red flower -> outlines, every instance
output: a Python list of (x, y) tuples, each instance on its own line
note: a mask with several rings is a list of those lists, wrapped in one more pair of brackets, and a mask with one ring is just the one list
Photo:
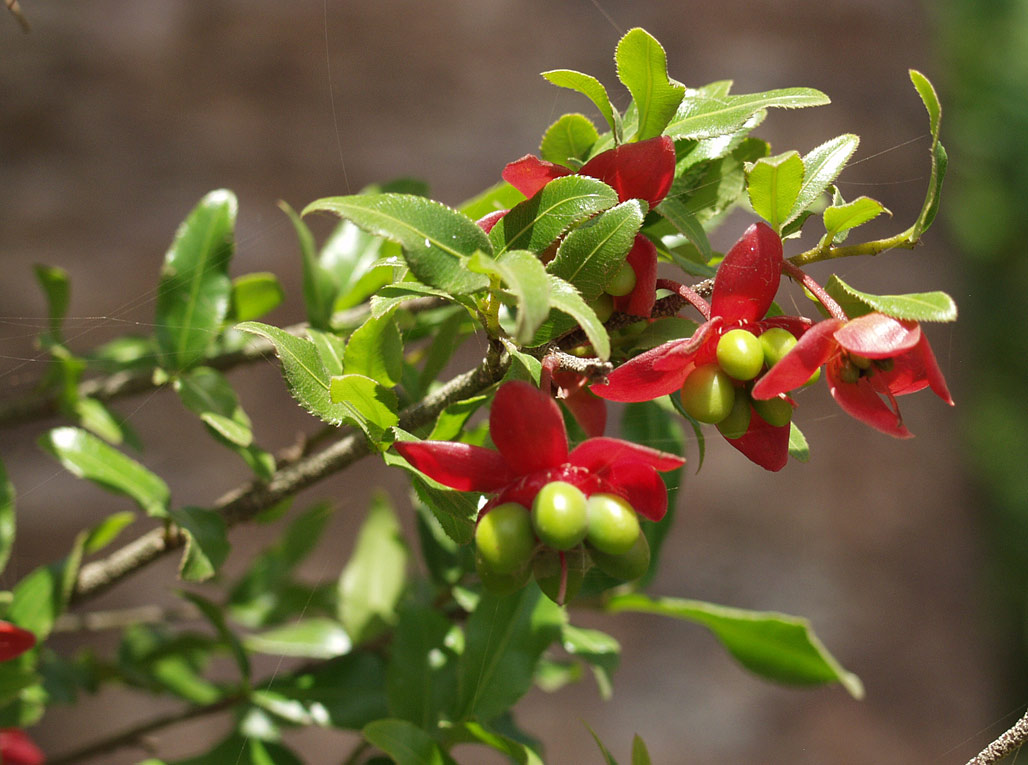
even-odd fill
[(889, 435), (905, 439), (913, 436), (903, 424), (895, 398), (928, 387), (951, 406), (953, 401), (929, 344), (917, 322), (900, 320), (880, 313), (870, 313), (849, 321), (830, 319), (821, 321), (804, 335), (793, 349), (758, 381), (751, 392), (754, 398), (767, 399), (802, 385), (818, 367), (824, 364), (831, 395), (848, 414)]
[[(765, 223), (752, 224), (724, 257), (715, 278), (708, 320), (689, 338), (671, 341), (638, 356), (614, 370), (605, 385), (593, 385), (591, 391), (608, 400), (635, 402), (651, 400), (678, 391), (694, 368), (716, 361), (717, 340), (728, 330), (744, 327), (757, 336), (772, 327), (782, 327), (798, 337), (811, 325), (804, 317), (786, 316), (763, 318), (770, 306), (779, 286), (783, 261), (781, 240)], [(740, 438), (726, 440), (756, 464), (773, 471), (781, 470), (788, 460), (789, 425), (774, 427), (752, 412), (748, 429)]]
[(490, 411), (490, 433), (497, 450), (460, 443), (440, 441), (396, 442), (395, 448), (413, 466), (438, 482), (455, 489), (495, 494), (482, 512), (498, 504), (512, 501), (529, 508), (539, 490), (547, 483), (559, 480), (573, 484), (587, 495), (603, 492), (616, 494), (626, 499), (639, 514), (654, 521), (660, 520), (667, 510), (667, 493), (657, 471), (673, 470), (685, 463), (680, 457), (618, 439), (602, 437), (588, 439), (569, 452), (567, 436), (559, 407), (554, 400), (526, 382), (506, 382), (499, 388)]
[[(631, 199), (644, 199), (652, 210), (666, 196), (674, 179), (675, 165), (674, 143), (670, 137), (660, 136), (637, 143), (624, 144), (599, 154), (584, 164), (576, 173), (569, 168), (528, 155), (507, 165), (501, 176), (528, 197), (532, 197), (548, 183), (557, 178), (573, 174), (585, 175), (603, 181), (616, 191), (621, 202)], [(634, 315), (649, 317), (655, 301), (657, 253), (653, 243), (641, 235), (637, 235), (633, 246), (626, 259), (636, 273), (636, 285), (628, 295), (615, 298), (614, 305), (616, 310)]]
[(36, 638), (34, 634), (6, 621), (0, 621), (0, 661), (5, 661), (13, 659), (34, 647), (36, 643)]
[(574, 372), (558, 371), (551, 374), (552, 385), (556, 399), (563, 400), (566, 407), (586, 434), (591, 437), (602, 436), (606, 426), (606, 403), (588, 389), (588, 377)]
[(44, 754), (29, 737), (22, 730), (13, 728), (0, 729), (0, 761), (6, 765), (43, 765), (45, 758)]

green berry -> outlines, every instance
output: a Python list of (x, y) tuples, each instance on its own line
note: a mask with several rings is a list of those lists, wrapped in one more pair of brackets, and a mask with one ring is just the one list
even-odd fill
[(729, 414), (717, 424), (717, 428), (726, 439), (737, 439), (744, 435), (748, 430), (752, 413), (750, 396), (741, 391), (737, 391), (734, 404)]
[(681, 392), (681, 401), (686, 412), (695, 419), (701, 422), (713, 424), (725, 419), (731, 412), (735, 399), (735, 388), (731, 378), (716, 364), (712, 363), (698, 367), (692, 371), (686, 379)]
[(721, 369), (734, 379), (744, 381), (753, 379), (758, 375), (764, 364), (764, 351), (761, 341), (750, 332), (744, 329), (733, 329), (722, 335), (718, 342), (716, 349), (716, 356)]
[(790, 422), (793, 411), (792, 405), (784, 398), (779, 396), (766, 400), (753, 400), (753, 406), (758, 415), (769, 424), (776, 427), (784, 426)]
[(531, 516), (532, 524), (538, 537), (547, 545), (556, 550), (567, 550), (577, 545), (584, 539), (588, 529), (587, 502), (585, 495), (574, 485), (561, 481), (553, 481), (543, 486), (534, 499)]
[(640, 578), (649, 570), (650, 562), (650, 548), (646, 536), (640, 533), (633, 547), (626, 553), (619, 555), (611, 555), (595, 550), (590, 551), (590, 556), (597, 567), (606, 574), (614, 578), (625, 581), (629, 581)]
[(635, 543), (640, 533), (640, 528), (637, 514), (628, 502), (618, 495), (600, 493), (589, 496), (587, 503), (588, 521), (587, 541), (594, 548), (602, 552), (614, 555), (627, 553)]
[(605, 292), (614, 296), (625, 296), (632, 292), (636, 284), (636, 274), (631, 265), (625, 262), (608, 282), (605, 288)]
[(493, 508), (480, 519), (475, 530), (477, 553), (493, 572), (500, 574), (509, 574), (524, 566), (531, 556), (535, 545), (535, 540), (530, 515), (526, 508), (516, 503), (506, 503)]
[(511, 573), (498, 573), (484, 560), (480, 554), (476, 554), (475, 559), (476, 569), (485, 589), (496, 595), (503, 595), (515, 592), (524, 587), (531, 574), (531, 567), (525, 565)]
[(614, 309), (613, 297), (609, 293), (603, 292), (597, 298), (588, 304), (590, 308), (594, 311), (601, 322), (606, 322), (613, 313)]
[(804, 387), (812, 385), (817, 382), (820, 378), (821, 374), (821, 369), (819, 366), (811, 375), (809, 379), (804, 383)]
[[(575, 597), (580, 589), (586, 572), (591, 564), (590, 558), (585, 552), (583, 547), (579, 546), (568, 550), (560, 552), (553, 550), (543, 549), (533, 558), (532, 571), (538, 585), (545, 595), (559, 605), (564, 605)], [(562, 569), (561, 555), (565, 561), (566, 575)], [(563, 593), (560, 591), (563, 580)]]
[(769, 368), (778, 363), (797, 343), (797, 338), (785, 329), (778, 327), (773, 327), (761, 334), (759, 338), (763, 350), (765, 362)]

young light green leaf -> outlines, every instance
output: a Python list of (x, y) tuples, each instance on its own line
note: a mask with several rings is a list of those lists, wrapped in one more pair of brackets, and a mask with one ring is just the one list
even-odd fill
[(360, 644), (375, 636), (397, 619), (396, 609), (406, 584), (406, 574), (408, 551), (398, 522), (386, 495), (379, 491), (372, 500), (368, 515), (359, 532), (353, 553), (338, 581), (339, 619), (356, 643)]
[(83, 555), (90, 555), (97, 552), (115, 540), (124, 528), (133, 523), (136, 517), (134, 511), (121, 511), (109, 515), (103, 520), (88, 530), (83, 546)]
[(330, 394), (332, 402), (346, 407), (347, 413), (346, 417), (363, 430), (370, 439), (377, 443), (383, 440), (387, 430), (398, 423), (397, 404), (396, 393), (368, 377), (357, 374), (344, 374), (330, 379)]
[(540, 145), (540, 155), (544, 160), (568, 167), (574, 167), (573, 161), (584, 161), (599, 136), (597, 129), (588, 118), (581, 114), (573, 113), (563, 115), (546, 130)]
[(683, 202), (676, 197), (667, 197), (657, 206), (656, 211), (662, 215), (682, 234), (695, 246), (704, 263), (708, 262), (713, 256), (712, 249), (705, 230), (697, 218)]
[(332, 276), (337, 286), (334, 310), (338, 311), (358, 305), (367, 300), (379, 288), (392, 281), (394, 268), (379, 263), (386, 247), (383, 239), (360, 229), (348, 220), (342, 220), (322, 246), (318, 259), (319, 266)]
[(569, 315), (581, 326), (593, 348), (597, 357), (604, 360), (610, 357), (610, 341), (606, 329), (593, 310), (586, 303), (574, 287), (558, 277), (550, 274), (550, 302), (553, 308)]
[(659, 42), (643, 29), (637, 27), (627, 32), (618, 43), (615, 55), (618, 77), (632, 94), (638, 116), (638, 128), (633, 140), (640, 141), (659, 136), (675, 114), (685, 91), (685, 86), (668, 80), (666, 54)]
[(15, 489), (7, 474), (2, 461), (0, 461), (0, 573), (2, 573), (7, 563), (15, 537), (16, 530)]
[(513, 186), (505, 181), (500, 181), (477, 195), (466, 201), (458, 208), (460, 212), (473, 220), (477, 220), (489, 214), (502, 210), (508, 210), (526, 199), (525, 195), (519, 191)]
[(618, 765), (616, 760), (591, 726), (586, 723), (586, 726), (600, 751), (606, 765)]
[(199, 582), (208, 580), (216, 574), (227, 557), (230, 548), (225, 521), (221, 515), (213, 510), (189, 506), (170, 510), (170, 517), (176, 522), (186, 535), (186, 546), (179, 568), (179, 577), (186, 581)]
[(589, 75), (573, 70), (551, 70), (542, 73), (543, 77), (553, 84), (565, 88), (571, 89), (583, 94), (593, 102), (610, 127), (616, 143), (620, 143), (622, 138), (620, 113), (613, 107), (606, 89), (597, 79)]
[(314, 345), (327, 373), (331, 376), (343, 374), (343, 359), (345, 352), (345, 342), (343, 338), (333, 332), (318, 330), (308, 327), (305, 332)]
[(930, 181), (921, 212), (910, 230), (910, 238), (916, 241), (931, 225), (937, 213), (940, 201), (941, 190), (948, 162), (947, 152), (939, 141), (939, 133), (941, 121), (941, 106), (934, 88), (930, 81), (918, 71), (911, 69), (909, 75), (928, 112), (932, 139), (930, 150), (932, 159)]
[(788, 452), (791, 457), (802, 463), (808, 462), (810, 458), (810, 452), (808, 443), (804, 435), (796, 425), (795, 422), (790, 422), (790, 432), (789, 437)]
[(612, 695), (612, 676), (620, 661), (620, 645), (616, 639), (605, 633), (595, 630), (576, 627), (566, 623), (563, 628), (562, 639), (563, 648), (570, 654), (581, 658), (591, 666), (602, 698), (608, 701)]
[(476, 250), (492, 253), (488, 237), (474, 222), (462, 214), (442, 204), (422, 197), (404, 194), (387, 193), (371, 195), (356, 195), (316, 200), (304, 209), (303, 215), (318, 211), (327, 211), (348, 219), (364, 230), (396, 242), (404, 248), (404, 257), (412, 273), (423, 283), (456, 294), (475, 292), (487, 286), (488, 280), (461, 267), (460, 257), (472, 255)]
[(428, 605), (412, 602), (400, 609), (398, 624), (391, 644), (387, 672), (387, 691), (391, 715), (408, 721), (426, 730), (433, 730), (441, 719), (450, 719), (456, 692), (456, 666), (457, 654), (448, 638), (454, 626), (439, 610)]
[(859, 145), (859, 137), (852, 134), (844, 134), (824, 143), (813, 149), (803, 157), (803, 182), (788, 217), (784, 222), (788, 222), (797, 218), (818, 199), (828, 186), (835, 180)]
[(477, 722), (463, 722), (451, 728), (448, 736), (449, 740), (471, 743), (480, 743), (506, 755), (514, 763), (518, 765), (543, 765), (543, 761), (535, 751), (526, 743), (487, 729)]
[(60, 461), (64, 467), (78, 477), (86, 479), (110, 491), (124, 495), (135, 501), (147, 514), (157, 517), (166, 517), (170, 493), (167, 484), (159, 477), (141, 465), (86, 431), (72, 427), (58, 427), (40, 437), (40, 445)]
[(631, 765), (651, 765), (651, 759), (647, 748), (642, 738), (637, 733), (633, 738), (631, 758)]
[(734, 95), (696, 91), (688, 91), (664, 132), (675, 139), (691, 138), (700, 139), (732, 133), (742, 128), (748, 119), (762, 110), (770, 108), (799, 108), (829, 104), (831, 100), (822, 92), (809, 88), (788, 88), (752, 94)]
[(221, 373), (210, 367), (197, 367), (177, 377), (172, 384), (186, 408), (198, 416), (223, 440), (234, 446), (245, 447), (252, 443), (251, 421), (241, 406), (234, 390), (227, 380)]
[(800, 192), (804, 179), (804, 164), (797, 152), (792, 151), (773, 157), (760, 159), (747, 170), (747, 190), (754, 212), (766, 220), (776, 232), (780, 232)]
[(236, 329), (263, 337), (272, 343), (282, 364), (282, 372), (291, 394), (303, 408), (312, 414), (333, 425), (339, 425), (355, 416), (352, 407), (341, 403), (334, 403), (330, 396), (330, 377), (313, 342), (297, 337), (279, 328), (257, 322), (244, 322), (236, 325)]
[(362, 731), (365, 739), (386, 753), (396, 765), (456, 765), (456, 763), (427, 732), (406, 720), (394, 719), (381, 719), (367, 724)]
[(565, 618), (563, 610), (547, 598), (535, 586), (527, 586), (517, 593), (502, 597), (485, 594), (467, 622), (465, 649), (459, 660), (457, 720), (463, 721), (475, 716), (480, 722), (486, 722), (508, 710), (531, 686), (535, 666), (543, 651), (560, 637)]
[(535, 254), (526, 250), (506, 250), (495, 260), (482, 253), (477, 253), (468, 260), (468, 269), (497, 277), (509, 290), (516, 300), (517, 314), (515, 330), (515, 340), (522, 345), (529, 343), (549, 312), (549, 283), (545, 268)]
[(497, 257), (507, 250), (524, 249), (539, 254), (572, 226), (584, 221), (593, 215), (618, 203), (617, 193), (601, 181), (584, 176), (568, 175), (551, 181), (533, 197), (517, 205), (495, 224), (489, 235)]
[(346, 346), (343, 365), (347, 373), (358, 374), (371, 378), (386, 387), (392, 387), (399, 383), (401, 375), (403, 359), (403, 343), (393, 312), (384, 315), (368, 318), (358, 329), (353, 332)]
[(62, 324), (67, 311), (70, 299), (70, 285), (68, 273), (62, 268), (37, 264), (33, 269), (36, 277), (46, 296), (50, 328), (49, 332), (54, 342), (60, 342)]
[(329, 659), (344, 655), (350, 652), (352, 648), (351, 638), (340, 624), (332, 620), (320, 618), (311, 618), (298, 621), (260, 633), (245, 636), (242, 641), (246, 649), (253, 652), (278, 656), (301, 657), (316, 659)]
[(930, 322), (948, 322), (955, 321), (957, 317), (957, 307), (950, 295), (940, 291), (894, 295), (877, 295), (861, 292), (851, 287), (833, 274), (825, 288), (831, 292), (840, 292), (870, 309), (899, 319)]
[(855, 698), (863, 698), (863, 686), (857, 676), (845, 670), (828, 651), (813, 632), (807, 620), (779, 613), (749, 611), (692, 600), (672, 598), (653, 598), (640, 594), (615, 595), (607, 602), (607, 609), (613, 613), (630, 612), (658, 614), (696, 623), (707, 627), (730, 653), (745, 667), (758, 675), (777, 682), (801, 685), (839, 683)]
[(142, 448), (138, 436), (128, 423), (109, 409), (106, 404), (94, 398), (88, 397), (77, 397), (72, 407), (73, 413), (80, 425), (115, 446), (125, 443), (138, 451)]
[(851, 229), (868, 222), (884, 212), (892, 215), (879, 201), (865, 196), (861, 196), (848, 203), (827, 207), (823, 213), (823, 220), (826, 232), (823, 242), (826, 246), (836, 240), (839, 235)]
[(629, 200), (604, 212), (569, 233), (562, 241), (553, 260), (546, 267), (547, 272), (564, 280), (576, 288), (585, 301), (595, 300), (604, 290), (606, 285), (622, 265), (642, 224), (644, 215), (640, 200)]
[(317, 329), (325, 329), (329, 327), (338, 288), (336, 281), (331, 272), (323, 268), (318, 258), (314, 236), (306, 224), (286, 202), (281, 201), (277, 204), (289, 218), (294, 227), (299, 243), (302, 261), (303, 287), (302, 291), (308, 320), (311, 326)]
[(232, 280), (230, 319), (236, 321), (246, 321), (259, 318), (278, 307), (284, 299), (284, 291), (277, 277), (271, 272), (256, 272), (240, 276)]
[(203, 358), (215, 339), (228, 312), (232, 289), (228, 273), (228, 265), (234, 250), (234, 230), (237, 212), (237, 199), (229, 190), (217, 190), (206, 195), (180, 226), (164, 260), (156, 301), (156, 333), (163, 368), (173, 371), (185, 369)]

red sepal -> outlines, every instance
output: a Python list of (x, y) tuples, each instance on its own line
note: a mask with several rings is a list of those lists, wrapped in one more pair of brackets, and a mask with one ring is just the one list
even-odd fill
[(888, 406), (879, 395), (868, 378), (861, 378), (855, 383), (846, 383), (838, 377), (839, 364), (828, 366), (827, 371), (830, 393), (843, 410), (853, 417), (888, 435), (899, 438), (909, 438), (913, 435), (903, 424), (899, 412)]
[(788, 462), (788, 449), (790, 425), (772, 426), (760, 417), (755, 410), (751, 412), (750, 424), (747, 432), (737, 439), (725, 439), (728, 443), (741, 452), (751, 461), (767, 470), (776, 472), (782, 469)]
[(918, 323), (914, 321), (905, 321), (879, 313), (869, 313), (845, 323), (834, 333), (834, 337), (845, 350), (869, 358), (887, 358), (896, 356), (914, 348), (920, 340), (921, 334)]
[(532, 155), (527, 155), (506, 165), (501, 174), (504, 180), (511, 184), (527, 197), (531, 198), (549, 182), (557, 178), (572, 174), (572, 170), (566, 167), (549, 162)]
[(606, 437), (590, 438), (572, 450), (567, 460), (571, 464), (586, 468), (592, 472), (602, 474), (613, 466), (622, 463), (641, 463), (659, 471), (667, 471), (677, 469), (685, 463), (684, 458), (665, 452), (624, 440)]
[(781, 240), (771, 228), (761, 221), (751, 225), (725, 256), (716, 274), (711, 300), (711, 316), (721, 315), (727, 324), (749, 321), (754, 322), (762, 318), (770, 306), (778, 289), (782, 270), (783, 252)]
[(6, 765), (42, 765), (45, 761), (45, 755), (23, 730), (15, 728), (0, 729), (0, 761)]
[(834, 337), (834, 332), (845, 323), (837, 319), (826, 319), (816, 324), (800, 337), (798, 343), (776, 364), (757, 381), (750, 394), (756, 399), (769, 399), (802, 386), (819, 367), (827, 362), (838, 350), (838, 344)]
[(490, 434), (495, 445), (515, 475), (521, 475), (558, 466), (565, 462), (568, 454), (567, 437), (560, 409), (554, 400), (527, 382), (511, 381), (501, 386), (494, 399), (490, 413)]
[(487, 214), (475, 222), (485, 233), (489, 234), (499, 220), (503, 218), (510, 210), (499, 210)]
[(621, 202), (631, 199), (641, 199), (646, 201), (651, 209), (664, 199), (670, 189), (674, 177), (676, 160), (673, 140), (667, 136), (661, 136), (643, 141), (622, 145), (602, 153), (590, 160), (580, 169), (579, 174), (589, 176), (600, 180), (614, 188)]
[(411, 465), (434, 480), (448, 487), (462, 491), (490, 492), (498, 490), (515, 479), (516, 475), (507, 464), (502, 455), (490, 449), (462, 443), (445, 441), (399, 442), (394, 443), (395, 448)]
[(13, 659), (34, 647), (36, 643), (36, 636), (32, 633), (6, 621), (0, 621), (0, 661), (5, 661)]
[(903, 395), (915, 392), (928, 387), (947, 403), (953, 405), (953, 400), (933, 352), (926, 338), (923, 334), (917, 345), (909, 352), (895, 358), (893, 370), (879, 373), (876, 379), (893, 395)]
[(667, 512), (667, 490), (657, 471), (651, 466), (637, 462), (621, 462), (613, 465), (605, 477), (629, 503), (639, 515), (653, 521), (660, 521)]

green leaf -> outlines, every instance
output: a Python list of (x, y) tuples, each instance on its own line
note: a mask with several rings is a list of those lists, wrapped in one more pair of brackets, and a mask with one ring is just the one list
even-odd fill
[(61, 560), (38, 567), (20, 580), (13, 590), (13, 599), (5, 615), (5, 619), (34, 634), (40, 643), (49, 636), (57, 619), (66, 609), (73, 591), (81, 563), (88, 532), (83, 531), (76, 536), (69, 554)]
[(804, 178), (804, 164), (796, 151), (790, 151), (778, 156), (760, 159), (749, 168), (747, 174), (747, 190), (751, 204), (755, 212), (767, 221), (776, 232), (780, 231), (799, 195)]
[(370, 722), (388, 715), (385, 694), (386, 681), (383, 663), (379, 657), (368, 652), (356, 652), (338, 659), (313, 671), (281, 678), (272, 683), (267, 690), (283, 698), (301, 703), (308, 718), (313, 724), (325, 727), (357, 729)]
[(840, 234), (868, 222), (884, 212), (891, 214), (880, 202), (865, 196), (861, 196), (848, 203), (830, 206), (823, 211), (823, 220), (826, 231), (822, 244), (826, 246), (835, 241)]
[(701, 139), (732, 133), (740, 129), (755, 114), (769, 108), (800, 108), (830, 104), (830, 99), (822, 92), (809, 88), (787, 88), (752, 94), (731, 95), (688, 90), (674, 116), (663, 132), (676, 139), (690, 138)]
[(293, 225), (299, 241), (302, 260), (303, 288), (302, 290), (308, 322), (316, 329), (325, 329), (329, 327), (338, 288), (337, 284), (331, 272), (322, 267), (317, 255), (314, 237), (308, 226), (287, 203), (281, 201), (277, 204), (289, 218)]
[(697, 218), (679, 198), (668, 197), (661, 202), (655, 210), (663, 216), (695, 246), (704, 263), (708, 262), (713, 256), (712, 249), (705, 230)]
[(350, 652), (352, 648), (351, 638), (342, 625), (329, 619), (311, 618), (301, 620), (257, 634), (246, 635), (243, 639), (243, 644), (248, 651), (278, 656), (301, 657), (316, 659), (328, 659), (344, 655)]
[(421, 282), (454, 294), (461, 294), (478, 291), (487, 285), (487, 280), (480, 275), (470, 273), (461, 266), (460, 256), (470, 256), (477, 250), (492, 252), (488, 237), (474, 222), (462, 214), (440, 203), (421, 197), (403, 194), (378, 194), (327, 198), (315, 201), (305, 208), (303, 215), (318, 211), (328, 211), (348, 219), (363, 229), (396, 242), (404, 248), (404, 257), (411, 271)]
[(284, 290), (275, 274), (268, 272), (255, 272), (235, 278), (232, 283), (230, 318), (235, 321), (245, 321), (259, 318), (278, 307), (284, 299)]
[(462, 721), (474, 717), (483, 723), (501, 714), (516, 702), (531, 686), (536, 664), (545, 649), (560, 637), (565, 618), (563, 609), (542, 595), (538, 588), (530, 585), (513, 594), (501, 597), (485, 594), (468, 620), (466, 631), (466, 645), (458, 666), (458, 713), (455, 718)]
[(842, 294), (856, 301), (869, 309), (898, 319), (931, 322), (948, 322), (955, 321), (957, 317), (957, 307), (950, 295), (940, 291), (894, 295), (874, 295), (858, 291), (845, 283), (837, 275), (832, 275), (826, 287), (831, 294)]
[(503, 210), (508, 210), (526, 199), (525, 195), (505, 181), (500, 181), (464, 203), (459, 207), (459, 211), (473, 220), (477, 220), (491, 213)]
[(685, 86), (668, 80), (666, 54), (659, 42), (643, 29), (637, 27), (626, 33), (618, 43), (615, 55), (618, 77), (632, 94), (638, 115), (638, 128), (633, 140), (640, 141), (659, 136), (675, 114), (685, 91)]
[(233, 236), (237, 211), (237, 200), (229, 190), (217, 190), (206, 195), (180, 226), (164, 260), (156, 301), (156, 334), (163, 368), (173, 371), (184, 369), (201, 360), (213, 343), (228, 313), (232, 289), (228, 274), (228, 265), (234, 250)]
[(617, 669), (620, 658), (620, 645), (615, 638), (597, 630), (585, 629), (566, 624), (563, 629), (562, 642), (564, 649), (570, 654), (584, 660), (592, 667), (602, 699), (609, 700), (612, 695), (612, 674)]
[(810, 458), (810, 452), (808, 443), (804, 435), (796, 425), (795, 422), (790, 422), (790, 432), (789, 437), (788, 452), (791, 457), (802, 463), (808, 462)]
[(362, 731), (365, 739), (383, 751), (398, 765), (456, 765), (455, 761), (450, 757), (428, 733), (407, 721), (395, 719), (382, 719), (367, 724)]
[(583, 94), (593, 102), (610, 127), (616, 142), (621, 143), (621, 115), (612, 105), (608, 93), (602, 84), (594, 77), (577, 71), (563, 69), (543, 72), (542, 76), (554, 85), (573, 90)]
[(398, 522), (386, 495), (379, 491), (373, 498), (366, 518), (358, 535), (352, 556), (343, 570), (338, 583), (339, 605), (339, 619), (356, 644), (363, 643), (380, 633), (397, 619), (396, 609), (406, 584), (406, 574), (408, 551)]
[(601, 181), (584, 176), (568, 175), (551, 181), (531, 198), (517, 205), (495, 224), (489, 235), (497, 256), (508, 250), (524, 249), (539, 254), (572, 226), (584, 221), (593, 215), (618, 203), (617, 193)]
[(323, 245), (319, 254), (318, 262), (322, 270), (332, 275), (337, 288), (334, 310), (343, 310), (363, 303), (382, 286), (392, 281), (394, 267), (380, 264), (385, 242), (382, 238), (365, 232), (347, 220), (342, 220)]
[(456, 440), (467, 421), (489, 398), (485, 395), (479, 395), (450, 405), (440, 413), (432, 430), (426, 440)]
[(513, 762), (519, 765), (544, 765), (537, 753), (525, 743), (487, 729), (477, 722), (464, 722), (450, 728), (448, 739), (468, 743), (480, 743), (504, 754)]
[(546, 130), (540, 146), (541, 159), (568, 167), (574, 167), (572, 161), (584, 161), (599, 136), (597, 129), (588, 118), (581, 114), (574, 113), (563, 115)]
[(128, 444), (137, 450), (141, 449), (138, 436), (132, 428), (119, 416), (115, 414), (102, 402), (96, 399), (88, 397), (77, 397), (73, 405), (73, 412), (80, 425), (114, 445)]
[(111, 514), (90, 529), (84, 541), (83, 550), (85, 555), (94, 554), (114, 541), (126, 527), (135, 521), (135, 513), (131, 511), (122, 511)]
[(186, 581), (200, 582), (209, 579), (215, 575), (227, 557), (230, 548), (225, 521), (221, 515), (213, 510), (196, 507), (184, 507), (170, 510), (170, 516), (186, 534), (186, 545), (179, 569), (179, 576)]
[(196, 593), (184, 591), (179, 594), (195, 606), (215, 629), (224, 645), (229, 649), (240, 671), (241, 679), (248, 684), (251, 672), (248, 656), (240, 640), (228, 627), (223, 609), (219, 605)]
[(303, 408), (312, 414), (333, 425), (339, 425), (355, 416), (353, 409), (347, 405), (333, 402), (330, 396), (330, 377), (313, 342), (290, 334), (279, 328), (256, 322), (244, 322), (236, 325), (236, 329), (263, 337), (272, 343), (282, 364), (283, 375), (291, 394)]
[(253, 439), (250, 420), (241, 406), (235, 391), (223, 375), (210, 367), (198, 367), (178, 376), (173, 383), (175, 389), (186, 408), (201, 418), (208, 427), (223, 441), (235, 446), (244, 447), (249, 446)]
[(910, 230), (910, 238), (916, 241), (930, 226), (934, 220), (938, 210), (942, 185), (948, 163), (948, 156), (943, 146), (939, 141), (939, 133), (941, 121), (941, 105), (933, 85), (924, 75), (912, 68), (908, 74), (928, 112), (932, 139), (930, 150), (932, 159), (930, 181), (921, 212)]
[(604, 212), (572, 231), (560, 243), (555, 258), (546, 266), (546, 271), (562, 279), (575, 287), (586, 301), (593, 301), (603, 292), (606, 285), (625, 261), (643, 221), (644, 214), (640, 200), (629, 200)]
[(859, 145), (859, 137), (852, 134), (844, 134), (824, 143), (813, 149), (803, 157), (803, 182), (786, 222), (796, 219), (816, 201), (840, 173)]
[(637, 733), (633, 738), (631, 758), (631, 765), (651, 765), (651, 759), (644, 741)]
[(170, 491), (163, 480), (130, 458), (122, 454), (88, 432), (74, 427), (58, 427), (40, 437), (40, 445), (59, 460), (64, 467), (76, 476), (86, 479), (110, 491), (124, 495), (135, 501), (147, 514), (157, 517), (166, 517)]
[(619, 765), (611, 753), (603, 743), (597, 734), (587, 722), (586, 726), (594, 740), (602, 755), (606, 765)]
[(675, 198), (701, 223), (709, 225), (729, 210), (742, 199), (745, 193), (745, 168), (747, 162), (754, 162), (768, 154), (768, 144), (757, 139), (749, 138), (742, 141), (726, 157), (706, 163), (702, 163), (675, 180), (667, 199)]
[(344, 374), (330, 379), (330, 394), (332, 402), (346, 406), (348, 419), (352, 421), (365, 432), (369, 439), (377, 443), (383, 440), (383, 433), (398, 423), (397, 400), (395, 393), (372, 379), (358, 374)]
[(7, 474), (2, 461), (0, 461), (0, 573), (2, 573), (9, 559), (16, 532), (15, 489)]
[(403, 360), (403, 345), (399, 330), (392, 312), (384, 315), (367, 319), (350, 337), (347, 344), (343, 362), (343, 366), (348, 373), (364, 375), (387, 387), (395, 386), (400, 380)]
[(345, 352), (345, 341), (335, 333), (326, 331), (318, 330), (308, 327), (306, 331), (308, 337), (315, 345), (317, 352), (329, 375), (339, 375), (343, 373), (344, 366), (343, 359)]
[(553, 308), (570, 316), (581, 326), (593, 348), (597, 357), (604, 360), (610, 357), (610, 342), (606, 329), (593, 310), (585, 302), (575, 288), (562, 279), (550, 274), (550, 302)]
[(254, 738), (247, 738), (234, 731), (230, 736), (216, 745), (207, 753), (185, 759), (171, 761), (166, 764), (159, 760), (149, 760), (141, 762), (140, 765), (224, 765), (228, 763), (235, 765), (303, 765), (303, 761), (289, 749), (279, 743), (264, 741)]
[(387, 691), (391, 715), (408, 721), (426, 730), (434, 730), (440, 719), (448, 719), (451, 715), (457, 687), (456, 674), (457, 655), (449, 638), (453, 625), (439, 610), (423, 604), (410, 602), (400, 610), (398, 623), (392, 640), (387, 675)]
[(517, 315), (515, 330), (515, 341), (523, 345), (529, 343), (549, 313), (549, 282), (545, 268), (535, 254), (526, 250), (507, 250), (496, 261), (483, 253), (478, 253), (467, 261), (470, 270), (498, 277), (513, 295), (516, 301)]
[(731, 654), (750, 671), (776, 682), (803, 685), (839, 683), (855, 698), (863, 698), (863, 686), (857, 676), (845, 670), (827, 650), (813, 632), (807, 620), (778, 613), (749, 611), (692, 600), (672, 598), (652, 598), (639, 594), (615, 595), (607, 604), (607, 609), (613, 613), (630, 612), (658, 614), (696, 623), (707, 627)]
[(62, 324), (67, 312), (70, 300), (70, 284), (67, 272), (62, 268), (37, 264), (33, 269), (36, 277), (46, 296), (50, 328), (49, 333), (53, 342), (60, 342)]

